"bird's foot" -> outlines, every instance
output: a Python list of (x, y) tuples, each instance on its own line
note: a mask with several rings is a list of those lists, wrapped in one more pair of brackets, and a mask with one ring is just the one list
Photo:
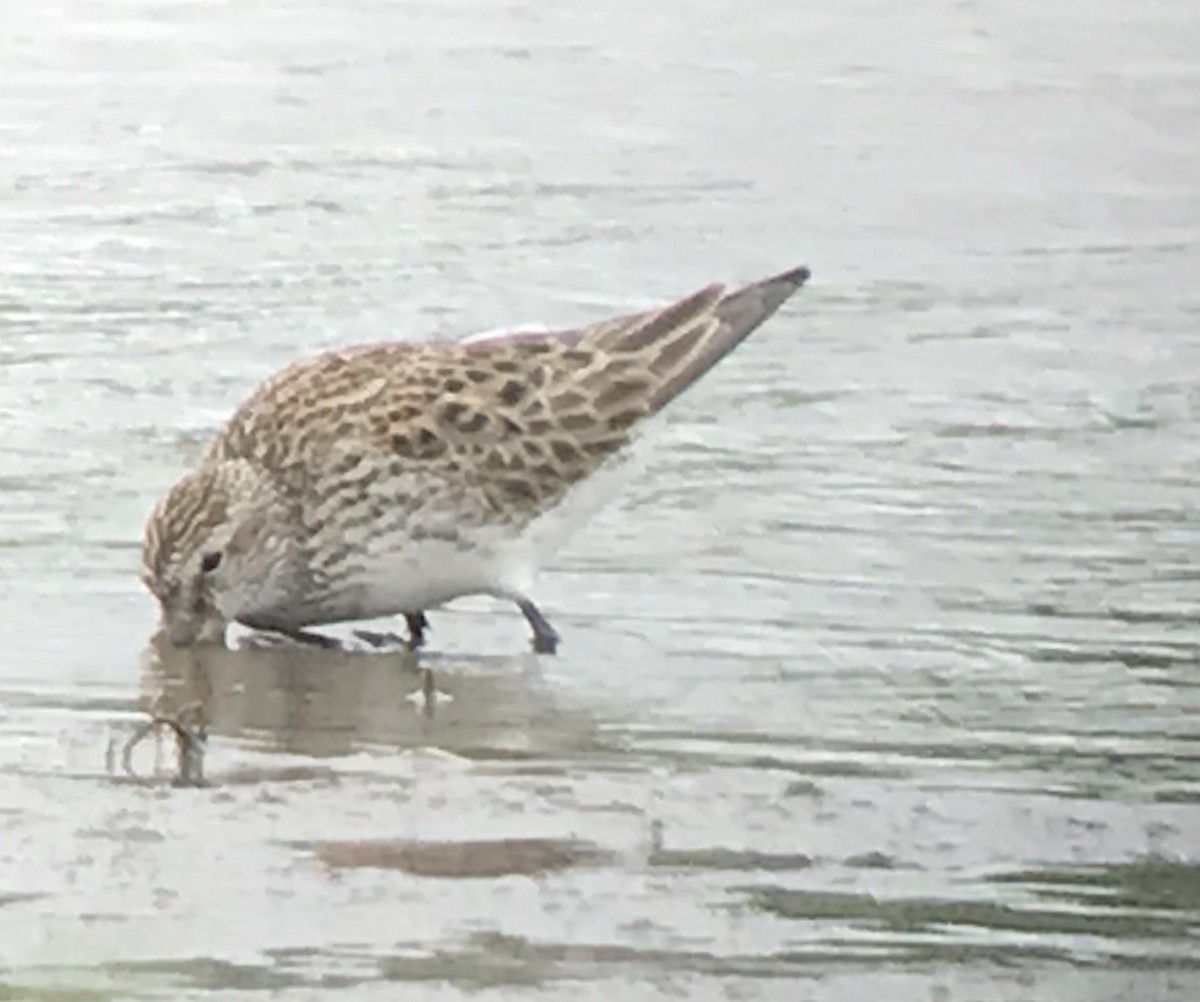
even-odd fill
[(380, 648), (402, 646), (407, 647), (407, 641), (394, 632), (383, 632), (360, 629), (356, 629), (351, 632), (355, 638), (375, 648)]
[(393, 647), (403, 647), (413, 653), (424, 646), (429, 624), (424, 612), (406, 613), (404, 617), (407, 625), (407, 637), (402, 637), (394, 632), (380, 632), (362, 629), (353, 630), (353, 635), (358, 639), (376, 648)]
[(296, 642), (310, 646), (314, 646), (325, 649), (334, 649), (341, 648), (341, 642), (333, 637), (303, 629), (295, 630), (277, 630), (271, 631)]

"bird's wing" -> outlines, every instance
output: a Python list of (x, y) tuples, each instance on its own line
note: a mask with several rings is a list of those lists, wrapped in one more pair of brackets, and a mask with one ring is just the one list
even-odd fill
[(521, 524), (544, 511), (628, 442), (632, 426), (682, 392), (766, 319), (808, 278), (807, 269), (799, 268), (726, 295), (721, 285), (709, 285), (656, 310), (641, 311), (571, 330), (493, 332), (460, 342), (384, 343), (332, 352), (290, 367), (264, 382), (235, 413), (210, 450), (210, 458), (249, 457), (296, 491), (311, 490), (314, 481), (361, 476), (364, 463), (396, 475), (418, 475), (441, 500), (464, 512), (476, 511), (480, 520)]

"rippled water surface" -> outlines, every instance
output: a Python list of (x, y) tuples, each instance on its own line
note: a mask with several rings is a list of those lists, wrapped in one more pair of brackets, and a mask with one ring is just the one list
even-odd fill
[[(7, 8), (0, 50), (0, 998), (26, 999), (758, 998), (788, 1000), (1193, 1000), (1200, 997), (1200, 572), (1200, 11), (1191, 0), (915, 4), (666, 2), (65, 0)], [(512, 609), (468, 600), (433, 616), (434, 711), (422, 713), (422, 677), (404, 655), (267, 646), (180, 655), (148, 644), (154, 609), (137, 582), (137, 543), (144, 514), (256, 380), (305, 352), (379, 337), (451, 336), (511, 322), (578, 322), (678, 294), (713, 279), (748, 280), (805, 261), (814, 283), (660, 422), (639, 478), (547, 567), (536, 594), (566, 639), (558, 658), (536, 658)], [(145, 740), (121, 769), (121, 748), (153, 708), (175, 713), (198, 700), (211, 722), (203, 788), (173, 788), (174, 742)]]

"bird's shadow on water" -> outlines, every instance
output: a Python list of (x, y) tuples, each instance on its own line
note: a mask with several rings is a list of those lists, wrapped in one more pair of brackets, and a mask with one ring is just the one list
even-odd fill
[[(476, 760), (569, 756), (585, 752), (596, 740), (596, 722), (584, 708), (565, 708), (543, 680), (538, 657), (532, 653), (508, 656), (417, 654), (402, 648), (371, 653), (293, 644), (174, 648), (157, 634), (150, 638), (142, 654), (139, 707), (148, 714), (146, 726), (130, 737), (145, 736), (156, 726), (175, 732), (179, 751), (178, 782), (221, 782), (220, 776), (205, 775), (200, 757), (211, 736), (234, 740), (246, 748), (327, 760), (371, 749), (431, 748)], [(125, 743), (125, 772), (134, 774), (132, 745)]]

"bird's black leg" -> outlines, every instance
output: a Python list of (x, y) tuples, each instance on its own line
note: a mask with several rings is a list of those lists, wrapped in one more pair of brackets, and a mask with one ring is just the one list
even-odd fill
[(294, 630), (276, 630), (272, 631), (300, 643), (326, 649), (341, 648), (341, 644), (337, 639), (318, 633), (303, 629)]
[(426, 632), (429, 628), (429, 623), (424, 612), (420, 611), (413, 613), (406, 613), (404, 617), (408, 631), (407, 645), (409, 649), (415, 651), (424, 646)]
[(415, 651), (424, 645), (426, 632), (430, 627), (424, 612), (404, 613), (408, 636), (403, 639), (393, 632), (384, 633), (359, 629), (354, 630), (354, 634), (357, 638), (377, 648), (399, 643), (411, 651)]
[(518, 606), (533, 630), (533, 648), (536, 653), (555, 654), (561, 637), (533, 602), (526, 597), (516, 599)]

